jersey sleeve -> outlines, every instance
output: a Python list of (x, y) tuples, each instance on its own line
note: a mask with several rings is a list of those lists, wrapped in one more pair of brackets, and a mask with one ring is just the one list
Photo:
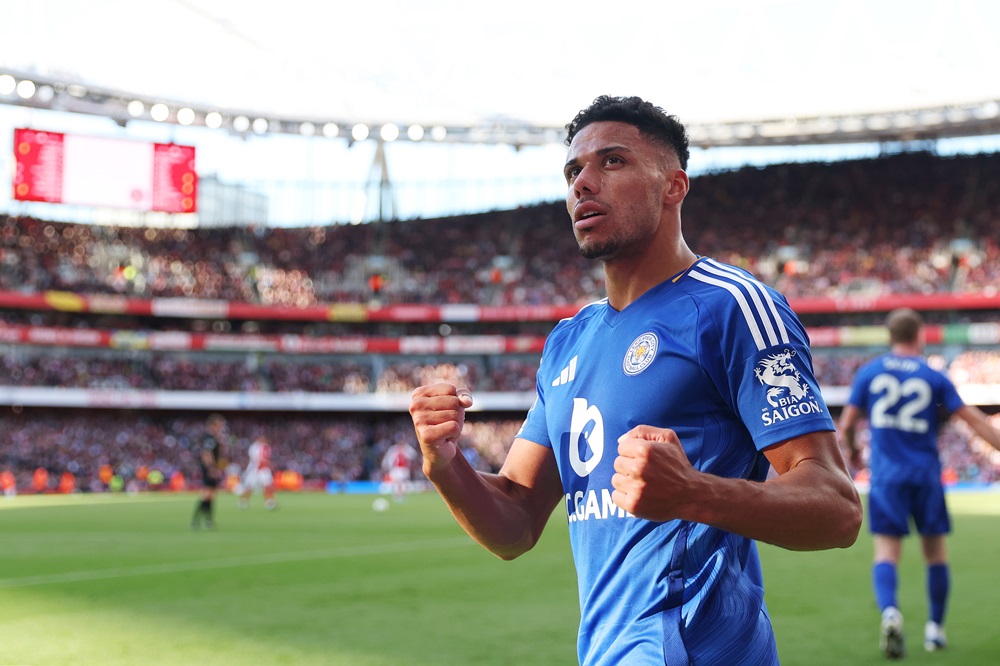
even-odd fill
[(833, 431), (835, 426), (814, 374), (808, 338), (804, 328), (784, 298), (777, 292), (754, 280), (743, 279), (729, 291), (737, 297), (719, 299), (718, 303), (709, 303), (702, 315), (713, 322), (705, 328), (701, 356), (720, 393), (747, 428), (758, 451), (793, 437), (819, 431)]
[(543, 381), (545, 365), (545, 357), (544, 350), (536, 376), (536, 396), (531, 408), (530, 408), (522, 425), (516, 436), (549, 448), (553, 446), (549, 436), (545, 408), (545, 381)]
[(868, 403), (868, 395), (870, 380), (870, 374), (871, 362), (860, 367), (855, 374), (847, 403), (863, 411), (867, 411)]
[(966, 404), (958, 392), (957, 388), (948, 376), (942, 373), (938, 373), (941, 378), (941, 393), (943, 406), (949, 415), (953, 414)]

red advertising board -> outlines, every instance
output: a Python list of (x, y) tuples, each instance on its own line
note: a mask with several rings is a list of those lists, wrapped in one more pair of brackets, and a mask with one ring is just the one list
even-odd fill
[(194, 147), (100, 137), (67, 134), (30, 129), (14, 129), (15, 171), (13, 181), (13, 198), (17, 200), (176, 213), (191, 213), (197, 210), (197, 178)]
[(61, 203), (63, 199), (62, 187), (63, 177), (63, 134), (19, 129), (15, 129), (14, 139), (15, 171), (13, 182), (13, 196), (14, 200)]

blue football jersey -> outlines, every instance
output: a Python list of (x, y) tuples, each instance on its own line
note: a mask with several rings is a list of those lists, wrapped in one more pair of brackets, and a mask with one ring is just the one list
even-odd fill
[(948, 376), (931, 368), (922, 357), (885, 354), (863, 365), (856, 373), (848, 402), (867, 413), (870, 433), (870, 469), (872, 483), (894, 482), (936, 483), (940, 481), (941, 468), (936, 437), (943, 421), (965, 404)]
[(587, 665), (656, 664), (777, 664), (773, 633), (763, 599), (763, 582), (755, 542), (706, 525), (675, 520), (662, 523), (634, 518), (610, 501), (618, 437), (640, 424), (674, 429), (695, 469), (719, 476), (764, 481), (769, 465), (760, 450), (793, 437), (835, 427), (813, 375), (807, 334), (783, 297), (743, 270), (702, 257), (689, 270), (654, 288), (619, 313), (604, 300), (585, 307), (575, 317), (559, 322), (547, 339), (537, 377), (537, 397), (518, 436), (553, 449), (562, 481), (572, 549), (578, 575), (581, 618), (578, 646), (580, 662)]

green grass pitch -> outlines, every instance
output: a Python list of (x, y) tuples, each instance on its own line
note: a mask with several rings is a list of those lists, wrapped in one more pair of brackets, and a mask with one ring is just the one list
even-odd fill
[[(452, 666), (525, 664), (555, 666), (575, 664), (576, 590), (564, 519), (555, 516), (537, 549), (514, 562), (501, 562), (464, 536), (435, 494), (415, 495), (381, 513), (372, 510), (372, 495), (282, 494), (279, 511), (265, 512), (258, 497), (242, 512), (232, 496), (220, 496), (215, 532), (189, 529), (195, 495), (22, 496), (0, 501), (0, 665), (197, 665)], [(852, 549), (798, 554), (762, 544), (767, 595), (783, 665), (884, 664), (877, 648), (878, 618), (870, 586), (871, 543), (865, 532)], [(995, 624), (1000, 612), (997, 565), (1000, 554), (1000, 493), (959, 493), (950, 495), (956, 530), (950, 541), (953, 586), (947, 626), (951, 646), (945, 653), (925, 654), (920, 643), (926, 612), (923, 567), (915, 538), (906, 541), (899, 599), (907, 622), (909, 664), (996, 664), (1000, 650)]]

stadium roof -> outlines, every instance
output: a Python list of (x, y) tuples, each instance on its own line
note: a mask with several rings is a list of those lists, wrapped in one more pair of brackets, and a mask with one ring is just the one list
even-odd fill
[[(146, 101), (146, 114), (157, 99), (170, 104), (172, 115), (182, 104), (194, 108), (200, 120), (208, 110), (219, 109), (228, 121), (241, 114), (269, 119), (271, 131), (297, 131), (304, 123), (319, 129), (324, 123), (441, 127), (450, 127), (450, 139), (534, 143), (549, 141), (574, 113), (600, 94), (639, 94), (679, 115), (691, 128), (694, 144), (736, 145), (932, 137), (950, 135), (1000, 133), (999, 42), (992, 33), (1000, 23), (1000, 4), (987, 0), (825, 0), (805, 3), (794, 0), (702, 0), (698, 2), (579, 0), (573, 3), (518, 0), (489, 4), (442, 0), (369, 0), (362, 2), (219, 0), (0, 0), (0, 71), (54, 85), (57, 92), (49, 107), (120, 116), (130, 96)], [(62, 94), (70, 83), (102, 94), (87, 99)], [(43, 106), (41, 99), (21, 100), (11, 91), (1, 102)]]

